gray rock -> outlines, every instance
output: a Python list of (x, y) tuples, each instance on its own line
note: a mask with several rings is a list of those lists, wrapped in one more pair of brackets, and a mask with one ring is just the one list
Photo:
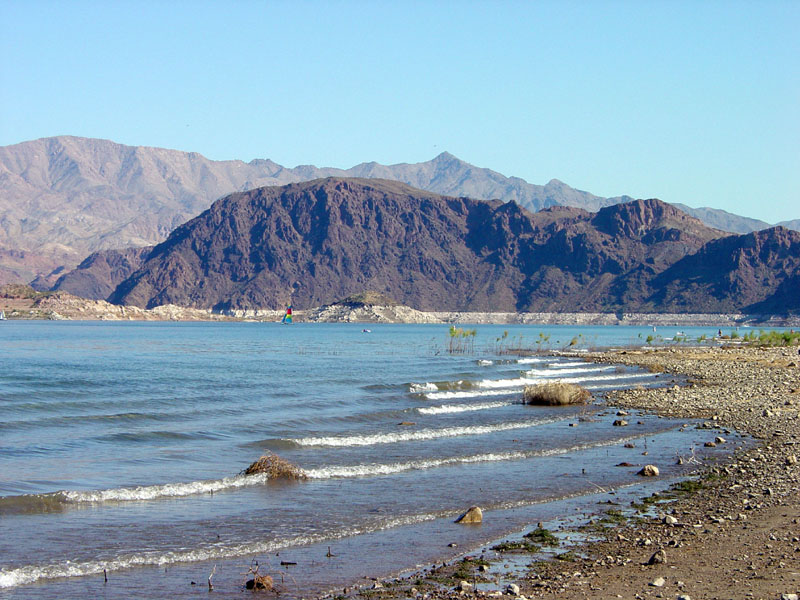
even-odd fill
[(664, 578), (662, 577), (658, 577), (648, 585), (655, 587), (663, 587), (666, 583)]
[(659, 549), (651, 556), (647, 563), (649, 565), (663, 564), (666, 563), (667, 559), (665, 551), (663, 549)]
[(508, 585), (506, 589), (507, 593), (511, 594), (515, 596), (518, 596), (520, 591), (519, 586), (516, 584), (512, 583)]
[(469, 592), (473, 590), (473, 585), (466, 581), (461, 581), (456, 588), (460, 591), (465, 592)]
[(648, 477), (652, 477), (659, 476), (659, 470), (655, 465), (648, 464), (643, 467), (637, 474), (641, 476)]

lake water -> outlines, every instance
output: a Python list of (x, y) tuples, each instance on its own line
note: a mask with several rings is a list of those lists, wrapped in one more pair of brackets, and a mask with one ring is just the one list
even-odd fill
[[(213, 569), (217, 597), (238, 597), (246, 570), (256, 561), (277, 579), (286, 597), (308, 596), (399, 568), (425, 564), (463, 549), (473, 548), (533, 521), (554, 518), (597, 502), (596, 496), (640, 484), (635, 468), (615, 467), (620, 461), (658, 463), (666, 479), (683, 473), (674, 461), (709, 436), (675, 421), (643, 415), (629, 417), (630, 427), (613, 427), (614, 412), (603, 410), (602, 393), (615, 388), (674, 384), (667, 376), (556, 356), (518, 356), (497, 351), (516, 346), (543, 348), (643, 345), (649, 327), (477, 326), (471, 353), (449, 354), (447, 325), (368, 325), (318, 324), (29, 322), (7, 321), (0, 325), (0, 598), (187, 597), (208, 593), (206, 580)], [(550, 380), (577, 382), (595, 393), (596, 404), (588, 407), (533, 407), (520, 404), (523, 385)], [(265, 452), (273, 452), (302, 468), (310, 479), (291, 483), (238, 474)], [(485, 517), (481, 527), (458, 526), (451, 521), (472, 504), (482, 506)], [(716, 328), (681, 328), (691, 338), (716, 335)], [(659, 335), (671, 338), (678, 329), (659, 328)]]

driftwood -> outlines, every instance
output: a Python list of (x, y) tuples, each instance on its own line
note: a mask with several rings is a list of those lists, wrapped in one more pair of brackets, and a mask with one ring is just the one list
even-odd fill
[(269, 591), (273, 589), (273, 580), (271, 576), (267, 575), (262, 575), (258, 573), (259, 565), (257, 562), (254, 568), (251, 566), (245, 576), (250, 575), (254, 578), (246, 580), (245, 587), (247, 590), (258, 591)]

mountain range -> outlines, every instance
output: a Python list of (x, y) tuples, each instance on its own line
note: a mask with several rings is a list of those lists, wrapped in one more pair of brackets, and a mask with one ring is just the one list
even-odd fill
[(80, 293), (90, 288), (114, 303), (147, 307), (166, 304), (217, 309), (277, 308), (291, 301), (298, 309), (318, 306), (370, 289), (420, 310), (608, 312), (742, 312), (787, 313), (800, 311), (800, 233), (781, 227), (737, 235), (713, 229), (675, 207), (654, 199), (613, 204), (592, 212), (576, 207), (554, 206), (532, 213), (514, 202), (486, 201), (435, 194), (389, 180), (335, 177), (235, 193), (218, 200), (209, 209), (174, 230), (165, 241), (151, 248), (98, 252), (60, 279), (55, 288)]
[[(88, 255), (99, 250), (149, 246), (163, 241), (173, 229), (207, 209), (216, 199), (233, 192), (329, 177), (379, 178), (400, 181), (414, 187), (446, 195), (482, 199), (512, 200), (532, 212), (554, 206), (571, 206), (593, 211), (632, 199), (626, 196), (603, 198), (573, 188), (555, 179), (542, 186), (471, 165), (445, 152), (428, 162), (386, 166), (370, 161), (346, 170), (308, 166), (286, 168), (269, 160), (237, 161), (212, 161), (196, 153), (156, 148), (127, 146), (106, 140), (60, 136), (0, 147), (0, 283), (34, 280), (38, 288), (48, 288), (58, 277), (81, 262)], [(713, 227), (733, 232), (747, 232), (768, 227), (766, 223), (713, 209), (683, 209)], [(796, 228), (800, 223), (792, 221), (788, 225)]]

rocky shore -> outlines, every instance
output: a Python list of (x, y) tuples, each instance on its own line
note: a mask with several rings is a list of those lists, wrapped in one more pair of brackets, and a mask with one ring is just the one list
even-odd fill
[[(423, 311), (399, 304), (351, 303), (341, 302), (310, 309), (294, 311), (294, 321), (299, 322), (351, 323), (397, 323), (547, 325), (606, 325), (734, 327), (744, 325), (766, 327), (800, 327), (800, 316), (725, 314), (578, 313), (527, 313), (493, 312)], [(284, 313), (284, 309), (233, 309), (218, 311), (208, 308), (194, 308), (171, 305), (158, 306), (150, 309), (112, 304), (106, 301), (84, 299), (65, 292), (43, 293), (34, 291), (26, 286), (8, 286), (0, 289), (0, 307), (9, 319), (92, 320), (203, 321), (224, 321), (228, 320), (274, 322), (279, 321)], [(10, 287), (28, 290), (23, 294), (4, 291)]]
[(415, 598), (421, 600), (449, 598), (678, 598), (796, 599), (800, 589), (800, 362), (797, 347), (771, 348), (735, 347), (727, 348), (681, 348), (593, 353), (585, 359), (597, 362), (633, 365), (685, 377), (687, 386), (618, 391), (606, 400), (620, 411), (635, 409), (681, 418), (702, 420), (700, 427), (708, 429), (708, 444), (726, 444), (725, 435), (732, 430), (751, 436), (756, 442), (748, 449), (735, 452), (723, 463), (698, 464), (698, 478), (641, 500), (636, 506), (608, 510), (605, 516), (589, 516), (573, 537), (558, 530), (555, 536), (568, 540), (590, 535), (597, 540), (575, 546), (568, 542), (544, 560), (540, 551), (519, 549), (507, 554), (487, 550), (479, 557), (467, 556), (398, 580), (371, 583), (346, 595), (367, 599)]

